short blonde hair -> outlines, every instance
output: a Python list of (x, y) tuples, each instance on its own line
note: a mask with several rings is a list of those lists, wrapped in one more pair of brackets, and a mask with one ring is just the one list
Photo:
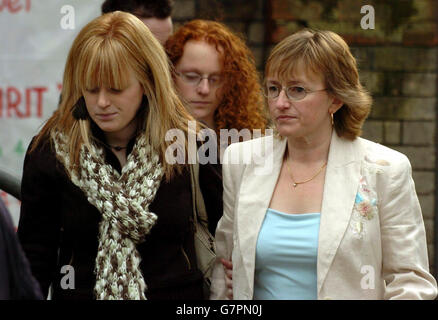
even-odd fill
[[(68, 138), (68, 143), (71, 157), (70, 162), (76, 165), (79, 163), (79, 152), (82, 145), (89, 145), (91, 133), (90, 120), (77, 120), (72, 115), (72, 111), (75, 104), (82, 95), (84, 90), (99, 87), (123, 88), (127, 86), (129, 74), (127, 70), (132, 70), (143, 88), (148, 101), (148, 112), (139, 112), (144, 116), (141, 120), (144, 127), (147, 141), (159, 154), (166, 173), (166, 178), (170, 178), (176, 167), (180, 173), (180, 166), (172, 166), (165, 161), (166, 148), (172, 143), (165, 141), (166, 132), (171, 129), (182, 129), (187, 140), (188, 132), (188, 120), (194, 121), (183, 105), (174, 89), (172, 77), (169, 68), (170, 63), (163, 48), (146, 26), (137, 18), (133, 15), (125, 12), (116, 11), (99, 17), (93, 20), (84, 27), (75, 39), (70, 50), (66, 63), (63, 80), (62, 97), (59, 108), (47, 122), (35, 140), (34, 146), (39, 143), (42, 137), (48, 136), (54, 130), (64, 132)], [(187, 141), (184, 150), (187, 150)]]
[(361, 134), (362, 126), (370, 111), (372, 102), (371, 95), (361, 86), (356, 61), (345, 41), (336, 33), (329, 31), (319, 31), (308, 29), (304, 29), (286, 38), (274, 47), (266, 63), (265, 72), (266, 77), (276, 75), (282, 80), (286, 80), (293, 75), (299, 64), (303, 65), (307, 71), (322, 75), (328, 92), (343, 102), (343, 106), (334, 114), (334, 126), (338, 136), (352, 140)]

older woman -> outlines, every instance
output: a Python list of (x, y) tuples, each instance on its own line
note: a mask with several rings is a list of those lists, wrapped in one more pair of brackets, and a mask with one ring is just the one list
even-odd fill
[(224, 25), (217, 22), (202, 20), (194, 20), (180, 27), (176, 33), (170, 37), (165, 46), (169, 57), (175, 67), (176, 87), (181, 96), (185, 100), (190, 111), (197, 120), (201, 121), (219, 134), (221, 129), (233, 129), (242, 130), (265, 129), (266, 123), (260, 91), (259, 79), (251, 52), (242, 40)]
[[(85, 26), (76, 37), (68, 56), (63, 79), (62, 100), (58, 109), (32, 142), (25, 159), (22, 183), (22, 203), (18, 234), (34, 274), (46, 295), (51, 284), (55, 299), (203, 299), (203, 274), (197, 268), (194, 244), (193, 214), (190, 171), (186, 165), (172, 165), (166, 161), (166, 153), (171, 143), (178, 150), (187, 150), (187, 122), (193, 120), (174, 91), (165, 51), (146, 26), (137, 18), (129, 13), (115, 12), (97, 18)], [(210, 225), (214, 227), (221, 213), (221, 195), (204, 188), (202, 192), (219, 195), (217, 199), (211, 196), (206, 204)], [(199, 180), (209, 180), (202, 184), (207, 189), (211, 182), (210, 165), (200, 166)], [(185, 133), (186, 140), (166, 141), (166, 133), (172, 129), (178, 129)]]
[[(435, 299), (437, 292), (436, 282), (429, 272), (425, 231), (421, 210), (411, 175), (411, 164), (403, 154), (359, 137), (362, 125), (370, 110), (371, 98), (360, 84), (355, 60), (343, 39), (334, 32), (303, 30), (285, 39), (274, 48), (266, 64), (264, 90), (277, 135), (231, 145), (225, 152), (223, 170), (224, 196), (224, 214), (218, 224), (216, 235), (217, 256), (233, 260), (233, 295), (235, 299)], [(214, 268), (211, 299), (225, 299), (227, 295), (223, 266), (218, 262)], [(260, 154), (260, 144), (272, 145), (271, 151)], [(254, 161), (238, 161), (248, 154)], [(260, 162), (260, 156), (271, 161)]]

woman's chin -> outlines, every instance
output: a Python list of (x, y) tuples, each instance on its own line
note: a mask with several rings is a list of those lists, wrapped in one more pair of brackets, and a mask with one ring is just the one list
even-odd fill
[(287, 128), (279, 126), (277, 128), (278, 133), (283, 137), (293, 137), (297, 135), (297, 131), (290, 128)]

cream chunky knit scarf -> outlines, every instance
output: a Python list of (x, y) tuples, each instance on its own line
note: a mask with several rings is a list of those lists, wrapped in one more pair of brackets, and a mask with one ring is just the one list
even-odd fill
[(155, 196), (163, 175), (163, 169), (158, 156), (146, 142), (144, 135), (139, 136), (132, 151), (128, 157), (126, 165), (123, 167), (121, 175), (111, 166), (104, 162), (104, 150), (93, 145), (90, 153), (83, 145), (80, 151), (80, 162), (78, 174), (71, 168), (66, 140), (60, 132), (52, 135), (58, 159), (62, 162), (69, 174), (72, 182), (84, 192), (89, 202), (99, 210), (102, 216), (99, 228), (99, 244), (95, 267), (96, 281), (94, 292), (98, 300), (113, 299), (120, 300), (124, 299), (145, 300), (146, 285), (140, 269), (141, 258), (136, 248), (136, 244), (141, 243), (156, 221), (157, 216), (148, 209)]

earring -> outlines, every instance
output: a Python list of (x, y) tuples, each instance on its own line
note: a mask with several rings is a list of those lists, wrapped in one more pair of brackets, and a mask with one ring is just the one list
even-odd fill
[(77, 120), (86, 120), (88, 117), (88, 112), (86, 106), (85, 100), (83, 96), (81, 98), (80, 97), (74, 106), (73, 105), (72, 113), (73, 117)]
[(334, 125), (334, 114), (332, 113), (330, 113), (331, 119), (331, 124), (333, 128)]

